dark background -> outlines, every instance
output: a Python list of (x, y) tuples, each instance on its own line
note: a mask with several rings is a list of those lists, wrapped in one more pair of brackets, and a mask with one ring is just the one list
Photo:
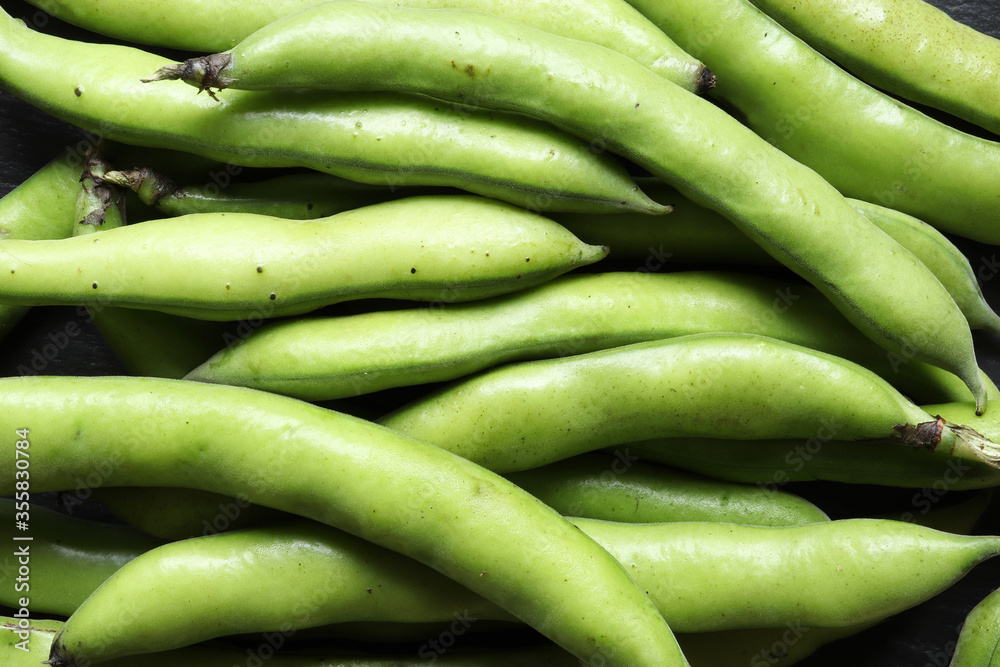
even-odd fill
[[(946, 665), (966, 613), (984, 596), (1000, 586), (1000, 560), (979, 565), (973, 572), (945, 593), (858, 636), (832, 644), (801, 664), (814, 667), (849, 663), (859, 667), (917, 667)], [(18, 364), (29, 365), (34, 351), (47, 343), (49, 333), (63, 330), (68, 322), (77, 322), (82, 329), (44, 370), (46, 374), (100, 375), (125, 373), (93, 327), (72, 308), (35, 308), (0, 345), (0, 375), (17, 375)], [(85, 138), (78, 129), (51, 118), (0, 90), (0, 195), (6, 194), (66, 148)], [(898, 490), (834, 484), (799, 484), (790, 489), (817, 502), (835, 518), (894, 511), (903, 512), (914, 509), (917, 490)], [(1000, 1), (949, 2), (931, 1), (960, 21), (1000, 38)], [(994, 380), (1000, 382), (1000, 338), (977, 333), (976, 339), (980, 362)], [(997, 260), (997, 247), (954, 239), (976, 268)], [(51, 19), (43, 30), (66, 36), (97, 41), (103, 39)], [(987, 534), (1000, 534), (1000, 514), (995, 505), (988, 509), (976, 532)], [(36, 16), (38, 10), (20, 1), (2, 0), (0, 4), (11, 15), (26, 17)], [(1000, 284), (996, 281), (984, 284), (984, 290), (994, 308), (1000, 307)], [(967, 498), (970, 493), (952, 492), (940, 500), (941, 505)], [(931, 111), (930, 114), (968, 130), (963, 123)], [(90, 508), (96, 516), (107, 516), (98, 505)]]

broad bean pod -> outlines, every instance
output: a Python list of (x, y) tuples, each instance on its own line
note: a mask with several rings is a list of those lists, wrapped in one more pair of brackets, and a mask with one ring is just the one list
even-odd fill
[(72, 41), (35, 32), (5, 13), (0, 13), (0, 87), (47, 112), (106, 139), (148, 147), (181, 150), (243, 167), (306, 167), (358, 181), (386, 185), (448, 185), (536, 210), (610, 211), (624, 208), (660, 213), (666, 210), (641, 193), (620, 163), (609, 155), (545, 123), (403, 95), (299, 93), (229, 95), (225, 106), (208, 99), (191, 101), (188, 88), (179, 84), (153, 87), (140, 83), (139, 78), (170, 61), (134, 48)]
[(735, 109), (747, 126), (794, 159), (814, 169), (846, 196), (873, 202), (913, 215), (946, 232), (988, 243), (1000, 243), (1000, 144), (956, 130), (865, 84), (812, 49), (746, 0), (714, 0), (710, 3), (694, 1), (627, 0), (688, 51), (704, 60), (720, 79), (713, 95)]
[(723, 437), (741, 440), (826, 437), (848, 440), (892, 440), (930, 449), (940, 448), (957, 456), (995, 465), (1000, 458), (1000, 447), (967, 428), (948, 426), (909, 401), (874, 373), (843, 359), (767, 337), (749, 334), (709, 333), (629, 345), (565, 358), (511, 364), (455, 383), (401, 407), (379, 420), (383, 425), (434, 444), (498, 472), (525, 470), (591, 450), (658, 437)]
[(498, 17), (462, 10), (415, 10), (343, 0), (334, 0), (280, 19), (253, 34), (229, 51), (162, 69), (150, 79), (181, 77), (203, 90), (233, 85), (249, 89), (321, 87), (349, 90), (370, 88), (426, 94), (461, 104), (486, 106), (541, 118), (591, 141), (599, 140), (697, 201), (725, 215), (773, 256), (819, 288), (853, 324), (888, 350), (913, 352), (916, 357), (952, 371), (967, 383), (980, 406), (986, 399), (966, 321), (949, 294), (925, 266), (857, 212), (819, 175), (767, 143), (718, 107), (670, 83), (623, 55), (593, 44), (552, 35)]
[(913, 101), (946, 111), (1000, 135), (1000, 107), (997, 100), (997, 90), (1000, 85), (1000, 40), (956, 21), (943, 11), (922, 0), (825, 0), (821, 2), (806, 0), (752, 0), (754, 4), (806, 42), (868, 83)]
[[(459, 614), (475, 620), (513, 620), (506, 612), (446, 578), (409, 559), (321, 525), (298, 523), (279, 527), (235, 532), (167, 544), (137, 557), (118, 570), (79, 607), (56, 637), (52, 652), (59, 663), (78, 664), (74, 656), (87, 656), (96, 661), (176, 648), (224, 635), (273, 630), (284, 622), (295, 629), (345, 621), (450, 622)], [(720, 523), (686, 522), (654, 524), (631, 524), (572, 518), (574, 524), (619, 559), (676, 631), (697, 632), (726, 629), (771, 628), (792, 622), (807, 626), (848, 627), (875, 622), (922, 602), (953, 584), (978, 563), (1000, 553), (1000, 537), (955, 535), (893, 520), (856, 519), (772, 528)]]
[[(4, 447), (0, 464), (0, 493), (23, 492), (23, 480), (17, 482), (18, 461), (29, 455), (31, 492), (69, 488), (80, 475), (98, 474), (101, 486), (185, 486), (237, 496), (335, 526), (422, 562), (495, 602), (584, 661), (598, 655), (610, 665), (623, 667), (687, 665), (670, 630), (654, 606), (615, 559), (554, 511), (508, 481), (464, 459), (367, 422), (295, 400), (253, 390), (151, 378), (18, 377), (0, 379), (0, 429), (16, 446)], [(71, 665), (56, 654), (54, 664)]]
[[(149, 3), (132, 0), (88, 0), (68, 2), (61, 0), (34, 0), (33, 4), (60, 18), (95, 31), (127, 40), (204, 52), (229, 49), (257, 30), (282, 17), (318, 4), (320, 0), (264, 0), (242, 1)], [(378, 3), (416, 8), (463, 8), (501, 16), (555, 34), (596, 43), (629, 56), (670, 81), (693, 92), (703, 92), (714, 85), (714, 78), (704, 65), (683, 51), (662, 32), (623, 0), (589, 0), (583, 3), (564, 0), (534, 0), (530, 3), (501, 0), (374, 0)]]
[(1000, 663), (1000, 589), (987, 596), (977, 604), (967, 616), (960, 633), (949, 667), (997, 667)]
[(53, 241), (0, 240), (4, 269), (0, 274), (0, 302), (31, 305), (73, 304), (100, 298), (105, 305), (154, 310), (206, 320), (235, 320), (300, 314), (334, 303), (361, 298), (393, 298), (444, 302), (486, 298), (543, 283), (573, 268), (602, 259), (608, 249), (585, 245), (556, 223), (508, 204), (470, 195), (411, 197), (357, 209), (319, 220), (293, 221), (248, 214), (195, 214), (178, 218), (147, 221), (87, 236)]
[(868, 368), (922, 401), (963, 400), (968, 390), (959, 378), (939, 368), (888, 353), (859, 333), (817, 290), (805, 284), (724, 271), (690, 271), (661, 274), (618, 272), (590, 275), (566, 275), (533, 289), (485, 301), (329, 317), (289, 320), (264, 326), (207, 359), (185, 377), (191, 380), (247, 386), (310, 400), (326, 400), (363, 394), (388, 388), (451, 380), (506, 362), (566, 356), (632, 343), (706, 332), (741, 332), (765, 335), (844, 357)]

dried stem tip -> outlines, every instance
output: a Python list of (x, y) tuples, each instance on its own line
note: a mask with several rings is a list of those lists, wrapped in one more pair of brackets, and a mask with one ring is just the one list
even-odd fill
[(144, 83), (166, 80), (181, 80), (197, 88), (199, 92), (206, 91), (214, 99), (218, 99), (212, 89), (223, 90), (236, 81), (221, 74), (231, 61), (231, 55), (227, 53), (216, 53), (208, 56), (193, 58), (183, 62), (170, 65), (161, 68), (149, 78), (140, 79)]

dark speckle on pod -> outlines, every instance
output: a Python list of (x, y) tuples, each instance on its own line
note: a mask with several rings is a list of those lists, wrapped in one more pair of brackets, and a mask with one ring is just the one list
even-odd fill
[(256, 269), (257, 273), (263, 273), (264, 268), (263, 267), (262, 265), (258, 265)]

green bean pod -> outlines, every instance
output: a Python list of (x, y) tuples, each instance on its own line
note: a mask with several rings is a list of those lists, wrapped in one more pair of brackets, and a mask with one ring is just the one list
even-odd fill
[(534, 210), (609, 211), (625, 208), (661, 214), (666, 210), (645, 196), (616, 159), (545, 123), (403, 95), (328, 93), (230, 94), (224, 106), (206, 98), (191, 100), (188, 87), (180, 85), (148, 86), (138, 80), (169, 61), (133, 48), (70, 41), (38, 33), (2, 12), (0, 22), (0, 87), (53, 115), (107, 139), (145, 147), (174, 149), (245, 167), (306, 167), (361, 182), (386, 185), (449, 185)]
[[(221, 51), (232, 47), (257, 30), (284, 16), (318, 4), (320, 0), (226, 1), (207, 4), (198, 2), (144, 3), (134, 1), (94, 0), (75, 2), (60, 0), (34, 0), (34, 4), (54, 15), (97, 32), (139, 42), (205, 52)], [(380, 4), (430, 9), (461, 8), (497, 15), (555, 34), (596, 43), (629, 56), (670, 81), (693, 92), (703, 92), (714, 85), (714, 78), (704, 65), (684, 52), (655, 26), (622, 0), (590, 0), (584, 3), (561, 0), (536, 0), (526, 3), (509, 0), (375, 0)]]
[(724, 437), (740, 440), (823, 437), (850, 440), (892, 440), (930, 449), (941, 448), (972, 460), (996, 464), (1000, 447), (967, 428), (953, 429), (910, 402), (874, 373), (843, 359), (771, 338), (748, 334), (711, 333), (640, 343), (565, 358), (513, 364), (458, 382), (401, 407), (379, 420), (383, 425), (451, 451), (498, 472), (525, 470), (591, 450), (658, 437)]
[(628, 523), (654, 523), (684, 521), (713, 521), (766, 526), (800, 525), (830, 520), (828, 516), (812, 503), (790, 493), (776, 493), (753, 486), (728, 483), (641, 461), (630, 454), (627, 448), (621, 448), (611, 457), (598, 454), (583, 455), (545, 466), (506, 475), (510, 480), (564, 515)]
[(322, 218), (353, 209), (408, 196), (441, 193), (428, 188), (388, 188), (365, 185), (322, 173), (306, 172), (285, 175), (259, 181), (228, 183), (224, 189), (212, 181), (198, 185), (181, 185), (158, 171), (148, 168), (131, 170), (109, 172), (104, 178), (118, 185), (132, 189), (144, 204), (156, 209), (163, 216), (177, 216), (195, 213), (251, 213), (298, 220)]
[(988, 243), (1000, 243), (1000, 179), (1000, 144), (955, 130), (865, 84), (831, 62), (751, 4), (750, 0), (714, 0), (709, 4), (697, 1), (627, 0), (691, 54), (702, 59), (720, 78), (713, 95), (733, 108), (749, 127), (794, 159), (814, 169), (844, 195), (872, 202), (911, 214), (946, 232)]
[(1000, 135), (1000, 106), (997, 102), (997, 89), (1000, 84), (1000, 40), (956, 21), (943, 11), (922, 0), (811, 1), (807, 0), (753, 0), (754, 4), (806, 42), (868, 83), (916, 102), (941, 109)]
[[(0, 533), (13, 548), (7, 549), (0, 559), (0, 603), (13, 609), (28, 606), (32, 612), (70, 616), (94, 590), (123, 565), (141, 554), (158, 546), (161, 542), (126, 527), (87, 521), (21, 501), (0, 498)], [(30, 576), (18, 579), (19, 561), (17, 536), (30, 536), (29, 551)], [(26, 532), (16, 531), (15, 520), (26, 520), (30, 529)], [(28, 605), (20, 604), (21, 598), (28, 599)]]
[(360, 298), (395, 298), (443, 302), (485, 298), (543, 283), (571, 269), (601, 259), (608, 249), (585, 245), (556, 223), (508, 204), (468, 195), (444, 195), (387, 202), (312, 221), (292, 221), (248, 214), (199, 214), (146, 222), (109, 230), (98, 235), (54, 241), (0, 240), (0, 256), (5, 257), (0, 279), (0, 302), (39, 305), (73, 304), (99, 299), (106, 305), (153, 310), (207, 320), (231, 320), (299, 314), (330, 304)]
[[(643, 191), (673, 209), (668, 224), (655, 217), (629, 212), (594, 214), (554, 214), (548, 215), (586, 242), (611, 247), (610, 258), (627, 258), (646, 262), (642, 269), (653, 271), (677, 262), (709, 262), (717, 264), (777, 265), (776, 261), (722, 216), (687, 199), (658, 179), (638, 178)], [(168, 216), (205, 212), (247, 212), (296, 219), (315, 219), (360, 206), (420, 193), (401, 188), (390, 189), (360, 185), (324, 174), (300, 173), (247, 183), (234, 183), (221, 190), (214, 182), (198, 186), (180, 186), (152, 169), (138, 169), (127, 173), (113, 172), (106, 178), (136, 191), (143, 202)], [(998, 317), (986, 302), (968, 259), (945, 236), (917, 218), (860, 200), (849, 200), (851, 205), (918, 258), (948, 290), (973, 329), (998, 330)]]
[(637, 342), (715, 331), (758, 333), (840, 356), (871, 369), (918, 400), (964, 400), (968, 390), (958, 377), (930, 365), (889, 354), (859, 333), (821, 294), (808, 285), (722, 271), (693, 271), (659, 274), (617, 272), (593, 275), (566, 275), (536, 288), (486, 301), (330, 317), (318, 317), (267, 324), (235, 342), (191, 371), (185, 379), (253, 387), (309, 400), (324, 400), (354, 396), (388, 388), (455, 379), (505, 362), (566, 356)]
[(961, 630), (949, 667), (997, 667), (1000, 663), (1000, 589), (987, 596), (977, 604), (967, 616)]
[[(72, 234), (73, 217), (79, 185), (79, 173), (82, 167), (82, 158), (72, 153), (67, 153), (53, 160), (12, 191), (0, 198), (0, 238), (45, 239), (66, 238)], [(0, 340), (27, 312), (26, 307), (0, 305)]]
[(365, 88), (417, 92), (464, 104), (487, 106), (542, 118), (592, 141), (598, 140), (680, 190), (684, 194), (726, 216), (766, 250), (820, 289), (855, 326), (891, 351), (908, 353), (960, 375), (981, 405), (986, 400), (967, 323), (947, 291), (924, 265), (852, 208), (834, 188), (813, 171), (779, 151), (716, 106), (673, 85), (619, 53), (588, 43), (555, 36), (501, 18), (462, 10), (418, 10), (378, 6), (350, 0), (335, 0), (278, 20), (246, 38), (233, 50), (161, 69), (152, 79), (182, 77), (203, 90), (234, 85), (249, 89), (323, 87), (351, 90)]
[[(110, 658), (170, 649), (229, 634), (312, 627), (337, 621), (450, 622), (458, 616), (470, 622), (513, 619), (499, 608), (414, 561), (321, 525), (301, 524), (236, 532), (166, 544), (138, 557), (110, 577), (69, 619), (54, 642), (53, 655), (78, 654)], [(806, 626), (849, 627), (875, 622), (925, 601), (960, 579), (976, 564), (1000, 553), (999, 537), (955, 535), (893, 520), (857, 519), (775, 528), (692, 522), (636, 525), (574, 518), (574, 523), (622, 562), (672, 626), (685, 632), (778, 627), (791, 622)]]
[[(30, 490), (36, 492), (72, 487), (79, 475), (96, 475), (97, 486), (184, 486), (222, 493), (318, 520), (412, 557), (486, 597), (585, 661), (598, 656), (612, 666), (686, 665), (671, 632), (652, 603), (611, 556), (554, 511), (508, 481), (460, 457), (364, 421), (292, 399), (252, 390), (164, 379), (101, 377), (21, 377), (0, 379), (0, 429), (15, 446), (4, 448), (0, 465), (0, 494), (23, 492), (14, 480), (19, 461), (30, 455)], [(53, 665), (75, 664), (56, 653)]]

